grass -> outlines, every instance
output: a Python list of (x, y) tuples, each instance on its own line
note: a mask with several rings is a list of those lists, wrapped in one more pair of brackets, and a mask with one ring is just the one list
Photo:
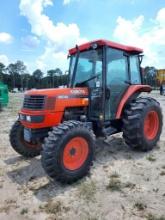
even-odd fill
[(62, 211), (62, 203), (59, 201), (54, 202), (50, 201), (48, 201), (48, 202), (45, 206), (45, 210), (47, 213), (56, 214)]
[(113, 172), (115, 173), (112, 173), (110, 177), (113, 178), (119, 178), (120, 176), (117, 172)]
[(5, 200), (5, 203), (8, 204), (16, 204), (16, 200), (12, 199), (7, 199), (9, 200)]
[(106, 188), (109, 190), (114, 191), (121, 191), (121, 187), (122, 189), (121, 185), (121, 181), (118, 179), (110, 179), (110, 180)]
[(9, 212), (10, 207), (7, 205), (0, 207), (0, 213), (4, 212), (7, 213)]
[(116, 191), (121, 191), (123, 187), (124, 188), (128, 188), (132, 189), (136, 187), (136, 184), (129, 182), (124, 183), (122, 184), (119, 178), (120, 178), (120, 175), (118, 173), (114, 172), (115, 173), (111, 174), (109, 182), (107, 186), (106, 187), (107, 190)]
[(0, 176), (3, 176), (4, 175), (4, 171), (1, 167), (0, 169)]
[(150, 155), (146, 157), (146, 159), (152, 162), (156, 161), (156, 157), (155, 159), (154, 155)]
[(117, 174), (112, 174), (110, 177), (110, 179), (108, 185), (106, 187), (107, 190), (114, 191), (121, 191), (122, 186), (121, 183), (120, 178), (119, 180), (119, 175)]
[(83, 212), (83, 216), (81, 216), (79, 215), (77, 219), (80, 220), (78, 219), (85, 220), (103, 220), (106, 219), (102, 216), (104, 216), (102, 212), (98, 212), (97, 210), (93, 212), (92, 213), (90, 209), (87, 210), (84, 210)]
[(69, 211), (69, 207), (67, 207), (63, 206), (62, 202), (59, 200), (55, 201), (49, 200), (46, 204), (42, 206), (41, 204), (39, 207), (39, 209), (46, 212), (48, 214), (58, 214), (62, 212), (66, 212)]
[(159, 188), (155, 188), (154, 187), (153, 192), (157, 193), (159, 190)]
[(165, 175), (165, 171), (161, 171), (160, 175), (163, 176)]
[(127, 156), (126, 156), (128, 160), (131, 160), (132, 159), (132, 155), (131, 154), (127, 154)]
[(37, 214), (37, 210), (34, 209), (33, 212), (33, 214)]
[(88, 219), (86, 220), (98, 220), (98, 218), (96, 217), (88, 217)]
[(15, 209), (19, 207), (16, 203), (16, 200), (10, 199), (9, 200), (5, 200), (5, 202), (4, 206), (1, 206), (0, 209), (0, 213), (3, 212), (8, 213), (12, 207), (12, 209)]
[(21, 208), (20, 214), (23, 215), (28, 213), (28, 208), (23, 208), (22, 210)]
[(108, 185), (106, 187), (107, 190), (114, 191), (121, 191), (122, 186), (121, 182), (119, 178), (120, 178), (120, 175), (116, 172), (115, 172), (110, 175), (110, 179)]
[(131, 188), (132, 189), (136, 187), (136, 184), (130, 182), (126, 182), (128, 183), (125, 183), (125, 188)]
[(82, 182), (78, 187), (78, 192), (79, 196), (83, 198), (88, 201), (93, 200), (96, 192), (96, 186), (95, 182), (91, 180), (92, 181), (86, 182)]
[(146, 218), (148, 220), (165, 220), (165, 216), (158, 217), (150, 213), (149, 213)]
[(136, 202), (134, 205), (134, 209), (135, 207), (138, 211), (142, 211), (146, 209), (147, 208), (146, 204), (145, 204), (141, 202)]

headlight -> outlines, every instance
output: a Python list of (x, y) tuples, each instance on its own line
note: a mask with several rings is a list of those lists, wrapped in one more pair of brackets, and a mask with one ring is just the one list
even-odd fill
[(19, 114), (19, 119), (22, 121), (26, 121), (32, 123), (40, 123), (44, 121), (45, 116), (43, 115), (35, 115), (37, 116), (31, 115), (32, 116), (29, 115)]
[(26, 116), (26, 120), (29, 122), (31, 122), (31, 116)]
[(22, 121), (26, 120), (25, 115), (21, 114), (19, 114), (19, 119)]

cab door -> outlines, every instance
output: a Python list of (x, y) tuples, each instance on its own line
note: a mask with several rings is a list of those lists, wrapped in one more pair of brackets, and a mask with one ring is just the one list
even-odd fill
[[(116, 114), (118, 106), (124, 94), (127, 90), (129, 86), (128, 81), (129, 81), (128, 66), (128, 57), (124, 55), (123, 51), (111, 48), (107, 48), (106, 51), (106, 78), (105, 101), (105, 120), (110, 120), (115, 119)], [(108, 93), (109, 95), (106, 94)]]
[(103, 78), (103, 49), (101, 48), (97, 48), (95, 49), (91, 49), (87, 51), (84, 51), (79, 54), (79, 57), (77, 65), (76, 73), (73, 85), (75, 87), (88, 87), (89, 91), (89, 102), (88, 115), (91, 121), (98, 121), (101, 114), (102, 116), (104, 112), (103, 103), (103, 82), (102, 84)]

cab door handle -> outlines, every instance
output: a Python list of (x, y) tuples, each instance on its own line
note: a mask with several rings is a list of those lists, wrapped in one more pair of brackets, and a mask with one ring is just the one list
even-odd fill
[(110, 88), (106, 88), (105, 91), (105, 97), (106, 99), (110, 99), (111, 92)]

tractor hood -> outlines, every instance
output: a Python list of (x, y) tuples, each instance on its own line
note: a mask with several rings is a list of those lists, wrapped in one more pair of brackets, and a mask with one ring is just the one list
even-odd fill
[(42, 95), (51, 97), (60, 96), (68, 96), (68, 98), (71, 97), (87, 97), (88, 95), (88, 88), (58, 88), (54, 89), (55, 88), (51, 89), (38, 89), (40, 90), (36, 89), (30, 90), (26, 92), (25, 91), (25, 95), (30, 95), (28, 96), (37, 95)]
[(21, 123), (27, 128), (33, 129), (42, 128), (46, 128), (56, 126), (62, 121), (65, 113), (65, 110), (68, 108), (83, 107), (81, 108), (87, 107), (89, 102), (88, 97), (88, 88), (55, 88), (57, 89), (52, 89), (30, 90), (26, 92), (25, 91), (25, 95), (23, 105), (21, 111), (19, 112), (20, 116)]

